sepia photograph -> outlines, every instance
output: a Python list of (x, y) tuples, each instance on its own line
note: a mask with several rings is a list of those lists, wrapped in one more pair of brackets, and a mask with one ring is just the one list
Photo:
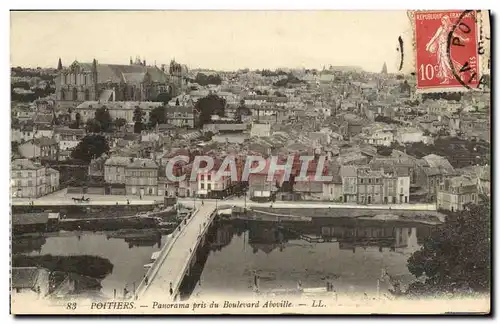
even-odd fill
[(14, 315), (63, 314), (67, 315), (290, 314), (430, 314), (463, 313), (481, 315), (491, 314), (492, 260), (490, 10), (304, 10), (216, 11), (204, 10), (10, 11), (10, 312)]

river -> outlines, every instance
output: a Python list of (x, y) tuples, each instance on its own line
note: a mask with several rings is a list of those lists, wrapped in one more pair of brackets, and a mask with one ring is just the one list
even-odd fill
[(62, 232), (50, 234), (43, 238), (38, 238), (37, 246), (30, 246), (31, 252), (24, 254), (31, 255), (40, 255), (49, 254), (57, 256), (80, 255), (85, 255), (98, 256), (107, 259), (113, 264), (113, 271), (101, 281), (102, 288), (101, 292), (106, 296), (113, 297), (115, 288), (119, 295), (127, 284), (127, 289), (132, 290), (134, 285), (140, 282), (144, 274), (144, 265), (149, 263), (153, 252), (159, 251), (161, 246), (166, 243), (166, 236), (161, 236), (161, 242), (145, 242), (132, 244), (127, 242), (122, 238), (107, 238), (111, 233), (101, 232)]
[[(383, 268), (392, 276), (408, 282), (413, 279), (406, 266), (408, 257), (418, 249), (423, 238), (430, 233), (431, 227), (426, 225), (404, 224), (385, 221), (364, 221), (339, 218), (314, 218), (310, 223), (281, 223), (250, 221), (218, 221), (210, 232), (207, 242), (207, 257), (200, 261), (198, 274), (186, 279), (181, 290), (184, 297), (195, 296), (203, 297), (216, 294), (241, 295), (251, 294), (256, 272), (258, 276), (258, 285), (261, 290), (296, 288), (299, 281), (303, 287), (324, 287), (326, 278), (333, 278), (337, 292), (374, 292)], [(115, 288), (119, 293), (127, 285), (129, 290), (142, 279), (144, 272), (143, 266), (149, 262), (152, 253), (159, 250), (159, 244), (151, 243), (147, 246), (132, 246), (123, 239), (111, 238), (104, 232), (66, 232), (47, 235), (38, 242), (38, 246), (23, 252), (32, 255), (50, 254), (55, 255), (94, 255), (109, 259), (114, 266), (112, 271), (102, 282), (102, 293), (111, 297)], [(160, 245), (165, 244), (166, 236), (162, 236)]]

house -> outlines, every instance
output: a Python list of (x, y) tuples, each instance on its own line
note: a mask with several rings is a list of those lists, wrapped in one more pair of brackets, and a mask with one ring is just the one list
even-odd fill
[(368, 167), (358, 167), (357, 170), (357, 188), (358, 198), (357, 200), (358, 204), (381, 204), (383, 201), (383, 172), (379, 170), (373, 170)]
[(138, 158), (131, 158), (125, 167), (125, 186), (127, 195), (139, 195), (141, 198), (145, 195), (157, 195), (158, 183), (158, 166), (155, 161), (150, 159)]
[(79, 143), (86, 135), (85, 129), (72, 129), (68, 127), (58, 127), (54, 129), (54, 138), (58, 142), (60, 151), (66, 150), (70, 150), (76, 147)]
[(40, 137), (28, 141), (18, 146), (18, 150), (22, 157), (30, 159), (37, 158), (48, 160), (58, 160), (59, 146), (56, 140), (52, 138)]
[(390, 170), (386, 170), (389, 168), (384, 168), (384, 172), (382, 180), (383, 184), (383, 204), (393, 204), (397, 203), (398, 178), (394, 169)]
[(57, 191), (59, 188), (60, 175), (59, 171), (56, 170), (51, 168), (47, 168), (46, 170), (47, 178), (47, 185), (46, 194), (51, 193)]
[(210, 170), (199, 172), (197, 174), (197, 195), (201, 197), (221, 199), (227, 195), (229, 190), (231, 186), (231, 179), (230, 175), (222, 175), (223, 170), (220, 171), (220, 176), (217, 176), (222, 164), (222, 160), (215, 159), (213, 168)]
[(47, 177), (47, 169), (37, 162), (34, 162), (27, 159), (17, 159), (11, 162), (11, 196), (17, 198), (34, 198), (42, 196), (47, 193), (47, 185), (50, 181)]
[(12, 298), (26, 298), (28, 294), (37, 297), (43, 297), (47, 295), (49, 291), (49, 285), (50, 281), (49, 278), (50, 273), (46, 268), (30, 267), (12, 267), (11, 272), (11, 290)]
[(53, 113), (36, 113), (36, 114), (33, 120), (34, 124), (38, 126), (36, 127), (41, 127), (46, 126), (44, 127), (49, 127), (53, 125), (54, 117)]
[(357, 203), (358, 190), (357, 181), (357, 166), (350, 166), (342, 165), (340, 169), (340, 174), (342, 181), (342, 188), (343, 202), (350, 203)]
[(38, 126), (31, 124), (23, 124), (16, 126), (11, 127), (11, 141), (24, 142), (31, 140), (35, 138), (42, 138), (40, 137), (53, 138), (53, 131), (51, 126)]
[(379, 124), (375, 124), (372, 126), (363, 128), (363, 133), (360, 134), (363, 143), (378, 146), (390, 146), (394, 140), (394, 136), (392, 128), (386, 126), (382, 126)]
[(459, 211), (464, 209), (465, 205), (469, 203), (476, 204), (478, 200), (478, 192), (476, 183), (469, 178), (461, 176), (446, 179), (440, 184), (437, 193), (437, 208), (454, 211)]
[(270, 137), (271, 135), (271, 124), (265, 123), (252, 123), (250, 135), (252, 137)]
[(126, 190), (125, 186), (126, 180), (125, 168), (129, 163), (131, 158), (127, 157), (119, 156), (115, 156), (108, 158), (104, 164), (104, 180), (106, 184), (106, 194), (126, 195)]
[(295, 175), (297, 175), (294, 180), (293, 187), (293, 192), (297, 194), (302, 200), (319, 200), (323, 198), (323, 190), (324, 182), (320, 177), (328, 175), (328, 169), (326, 165), (320, 174), (317, 174), (318, 172), (317, 168), (318, 166), (316, 161), (311, 161), (308, 165), (308, 169), (306, 170), (305, 179), (299, 178), (300, 172), (297, 168), (293, 168), (296, 170)]
[(397, 203), (401, 204), (405, 203), (409, 203), (410, 189), (410, 175), (406, 169), (402, 168), (396, 168), (397, 184)]
[(170, 124), (178, 127), (182, 127), (193, 128), (198, 124), (196, 119), (198, 115), (195, 112), (193, 104), (186, 104), (184, 105), (176, 105), (172, 106), (168, 105), (166, 108), (167, 119)]
[(332, 180), (323, 182), (323, 200), (335, 201), (336, 202), (343, 202), (342, 187), (342, 178), (340, 172), (340, 166), (333, 163), (328, 164), (328, 175), (332, 177)]
[(456, 175), (456, 173), (453, 167), (447, 159), (443, 157), (433, 154), (422, 157), (423, 165), (422, 171), (423, 177), (418, 181), (421, 187), (427, 190), (428, 194), (428, 199), (431, 201), (435, 201), (438, 189), (440, 184), (446, 179)]
[(249, 174), (248, 180), (249, 194), (251, 198), (258, 200), (268, 200), (273, 198), (278, 190), (283, 184), (284, 180), (284, 170), (276, 170), (276, 172), (269, 177), (268, 175), (271, 163), (271, 159), (267, 159), (266, 164), (263, 170), (258, 172)]
[(325, 182), (323, 184), (323, 199), (326, 200), (330, 201), (341, 202), (343, 201), (342, 184), (342, 179), (339, 173), (335, 175), (333, 175), (333, 179), (331, 181)]
[(232, 122), (234, 123), (215, 123), (207, 124), (203, 125), (203, 131), (206, 132), (211, 131), (209, 132), (216, 133), (241, 133), (247, 130), (247, 125), (242, 123), (236, 123)]
[(396, 131), (395, 139), (397, 142), (405, 144), (406, 143), (412, 143), (421, 142), (424, 140), (423, 131), (420, 130), (416, 128), (410, 127), (399, 127)]
[(137, 108), (142, 110), (144, 114), (143, 119), (148, 122), (149, 116), (152, 110), (159, 107), (163, 107), (163, 102), (129, 101), (102, 101), (86, 101), (80, 104), (72, 110), (71, 115), (72, 120), (80, 119), (83, 124), (88, 120), (94, 118), (96, 110), (100, 108), (104, 108), (108, 110), (112, 120), (124, 118), (128, 123), (134, 123), (133, 116), (134, 118), (134, 112)]

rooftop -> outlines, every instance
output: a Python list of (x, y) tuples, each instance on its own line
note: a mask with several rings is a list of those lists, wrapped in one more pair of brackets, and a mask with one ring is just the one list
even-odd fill
[(16, 159), (11, 162), (11, 170), (38, 170), (44, 168), (41, 164), (31, 161), (27, 159)]

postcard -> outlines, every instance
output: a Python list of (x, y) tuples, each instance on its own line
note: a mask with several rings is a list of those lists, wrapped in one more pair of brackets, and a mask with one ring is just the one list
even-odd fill
[(11, 11), (11, 150), (10, 155), (11, 247), (10, 301), (12, 314), (172, 315), (227, 314), (428, 314), (462, 313), (484, 315), (491, 313), (491, 131), (490, 12), (486, 10), (326, 11)]

